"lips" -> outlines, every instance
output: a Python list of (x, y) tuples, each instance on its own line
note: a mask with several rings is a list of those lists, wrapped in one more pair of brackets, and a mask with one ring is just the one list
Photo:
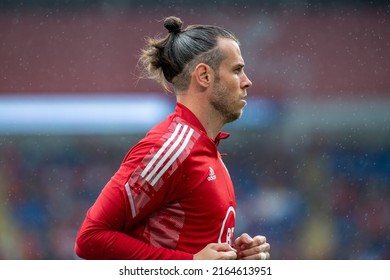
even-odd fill
[(247, 94), (243, 95), (240, 99), (241, 99), (241, 101), (245, 102), (245, 105), (247, 103), (245, 99), (244, 98), (248, 95)]
[(241, 103), (242, 101), (243, 103), (244, 108), (247, 104), (247, 101), (244, 99), (240, 99)]

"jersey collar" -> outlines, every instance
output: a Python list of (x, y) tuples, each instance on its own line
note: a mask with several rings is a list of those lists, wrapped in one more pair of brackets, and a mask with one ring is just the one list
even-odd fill
[[(204, 127), (195, 115), (184, 105), (178, 102), (177, 101), (175, 111), (177, 115), (178, 115), (200, 130), (204, 132), (207, 135), (206, 131)], [(228, 138), (230, 134), (226, 132), (219, 132), (215, 139), (213, 140), (217, 146), (219, 144), (220, 140)]]

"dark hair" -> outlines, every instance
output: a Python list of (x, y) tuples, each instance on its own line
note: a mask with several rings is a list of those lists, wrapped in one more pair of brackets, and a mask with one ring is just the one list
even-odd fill
[(143, 49), (140, 59), (147, 72), (145, 76), (158, 81), (167, 89), (167, 82), (172, 83), (177, 90), (184, 90), (188, 88), (190, 77), (191, 69), (200, 63), (207, 63), (213, 70), (217, 71), (221, 62), (225, 57), (223, 53), (216, 47), (218, 38), (228, 38), (238, 42), (238, 40), (233, 33), (221, 27), (209, 25), (191, 25), (182, 31), (182, 20), (176, 17), (171, 16), (164, 19), (164, 26), (168, 31), (168, 35), (163, 38), (149, 38), (147, 48)]

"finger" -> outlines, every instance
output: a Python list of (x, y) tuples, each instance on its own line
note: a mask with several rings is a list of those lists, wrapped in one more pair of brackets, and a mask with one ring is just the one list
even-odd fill
[(224, 260), (233, 260), (237, 259), (237, 254), (235, 249), (231, 247), (228, 243), (212, 243), (211, 245), (210, 243), (210, 248), (215, 251), (218, 256), (217, 259)]
[(249, 248), (244, 250), (240, 250), (238, 253), (238, 256), (240, 259), (252, 256), (255, 256), (251, 259), (259, 259), (259, 253), (261, 252), (268, 253), (268, 252), (270, 249), (270, 244), (266, 243), (263, 243), (263, 244)]
[(264, 237), (266, 236), (258, 235), (254, 237), (253, 236), (253, 241), (249, 244), (245, 244), (241, 246), (242, 251), (243, 250), (251, 248), (257, 246), (259, 246), (266, 243), (267, 241), (268, 240)]
[(236, 239), (234, 243), (237, 248), (241, 247), (241, 245), (245, 244), (249, 244), (254, 241), (253, 240), (247, 233), (244, 233)]
[(258, 235), (258, 236), (253, 237), (254, 244), (259, 245), (266, 243), (267, 240), (265, 236)]
[(237, 259), (237, 255), (235, 251), (228, 251), (224, 252), (219, 252), (220, 256), (220, 258), (218, 259), (225, 260), (233, 260)]
[(217, 251), (223, 252), (227, 252), (231, 251), (236, 252), (236, 251), (237, 250), (232, 247), (227, 243), (215, 243), (213, 244), (212, 245), (212, 249), (213, 249)]
[(255, 236), (250, 243), (245, 243), (241, 244), (240, 249), (243, 250), (251, 248), (266, 243), (266, 238), (267, 237), (258, 235), (259, 236)]
[(262, 254), (265, 254), (265, 260), (269, 260), (270, 259), (270, 255), (269, 252), (261, 252), (261, 253), (243, 257), (238, 258), (241, 260), (262, 260)]

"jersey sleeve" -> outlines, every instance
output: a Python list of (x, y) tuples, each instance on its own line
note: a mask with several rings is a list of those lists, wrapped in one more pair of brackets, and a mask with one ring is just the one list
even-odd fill
[(80, 257), (86, 259), (181, 259), (193, 259), (192, 255), (187, 253), (170, 249), (154, 247), (123, 232), (123, 230), (126, 226), (126, 216), (129, 211), (127, 206), (128, 202), (122, 191), (118, 188), (108, 185), (103, 190), (94, 205), (90, 208), (77, 236), (75, 248), (76, 254)]
[(130, 150), (119, 169), (103, 189), (101, 193), (93, 205), (88, 211), (84, 221), (81, 226), (76, 239), (75, 250), (79, 257), (87, 259), (192, 259), (193, 255), (189, 253), (172, 249), (153, 246), (141, 238), (136, 238), (136, 231), (142, 229), (142, 223), (151, 213), (166, 203), (175, 199), (181, 192), (176, 190), (175, 186), (180, 176), (177, 171), (181, 164), (187, 157), (196, 138), (194, 131), (187, 127), (176, 128), (172, 132), (152, 141), (142, 141)]

